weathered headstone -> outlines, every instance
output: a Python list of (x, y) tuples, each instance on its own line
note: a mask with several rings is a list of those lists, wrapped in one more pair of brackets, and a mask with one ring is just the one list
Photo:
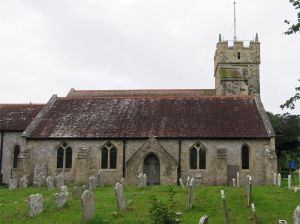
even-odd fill
[(147, 175), (145, 174), (143, 174), (143, 185), (144, 187), (147, 186)]
[(54, 180), (52, 176), (48, 176), (46, 179), (46, 182), (48, 191), (52, 191), (54, 188)]
[(125, 201), (123, 186), (122, 184), (118, 183), (117, 183), (114, 189), (116, 194), (117, 203), (119, 210), (125, 209), (126, 206)]
[(120, 182), (123, 186), (123, 189), (125, 192), (126, 184), (125, 178), (121, 178)]
[(9, 190), (12, 190), (17, 188), (17, 179), (15, 178), (11, 179), (8, 180)]
[(199, 221), (199, 224), (208, 224), (208, 216), (204, 215), (206, 216), (202, 216)]
[(28, 179), (24, 176), (20, 179), (19, 184), (20, 188), (23, 189), (27, 188), (28, 186)]
[(293, 214), (293, 224), (300, 224), (300, 204), (295, 210)]
[(236, 178), (237, 187), (240, 187), (240, 175), (238, 171), (237, 174), (237, 180)]
[(89, 190), (92, 191), (96, 188), (96, 180), (94, 176), (90, 176), (92, 177), (89, 177), (89, 183), (88, 181), (89, 186)]
[(30, 217), (32, 217), (39, 214), (43, 212), (43, 198), (41, 194), (31, 194), (29, 197), (29, 213)]
[(184, 188), (185, 188), (184, 182), (183, 182), (182, 178), (179, 178), (179, 182), (181, 187)]
[(275, 172), (273, 175), (273, 185), (277, 186), (277, 174)]
[(187, 180), (186, 186), (189, 187), (190, 185), (190, 177), (188, 175)]
[(251, 204), (252, 216), (253, 220), (253, 224), (257, 224), (257, 220), (256, 211), (254, 203)]
[(189, 184), (189, 188), (188, 203), (188, 207), (190, 210), (193, 206), (194, 202), (195, 199), (194, 198), (194, 189), (195, 185), (194, 178), (191, 178)]
[(64, 192), (61, 192), (57, 197), (56, 201), (56, 205), (58, 209), (64, 207), (68, 200), (68, 193)]
[(292, 182), (291, 184), (292, 180), (292, 176), (290, 175), (288, 175), (288, 189), (291, 189), (292, 185)]
[(57, 175), (56, 180), (56, 187), (60, 189), (62, 185), (63, 187), (64, 183), (64, 176), (62, 174), (58, 174), (60, 175)]
[(221, 196), (223, 207), (224, 213), (226, 224), (230, 224), (230, 221), (228, 213), (226, 200), (225, 195), (225, 194), (224, 190), (221, 190)]
[(141, 188), (145, 187), (145, 181), (144, 176), (141, 172), (138, 176), (138, 187)]
[(252, 197), (252, 178), (250, 175), (248, 179), (247, 195), (247, 205), (249, 206), (251, 205)]
[(97, 178), (97, 186), (100, 187), (104, 187), (104, 175), (102, 170), (101, 169), (98, 171)]
[(236, 179), (234, 178), (232, 179), (233, 187), (236, 187)]
[(94, 195), (92, 191), (87, 190), (86, 189), (82, 195), (81, 200), (81, 201), (83, 213), (83, 218), (86, 222), (87, 221), (94, 218), (96, 214), (95, 204)]
[(281, 187), (282, 180), (281, 175), (282, 174), (278, 173), (278, 180), (277, 184), (278, 182), (278, 187)]
[(33, 184), (36, 186), (41, 187), (43, 184), (46, 178), (47, 174), (47, 168), (45, 163), (36, 163), (35, 165), (34, 163), (33, 178)]
[(74, 185), (72, 194), (74, 199), (79, 199), (80, 198), (82, 193), (82, 189), (79, 187), (75, 186)]
[(63, 193), (67, 194), (68, 196), (68, 187), (66, 185), (62, 185), (60, 188), (60, 192)]

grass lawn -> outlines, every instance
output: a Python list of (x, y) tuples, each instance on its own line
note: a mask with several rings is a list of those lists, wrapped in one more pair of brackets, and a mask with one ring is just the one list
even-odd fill
[[(25, 190), (18, 189), (11, 191), (2, 187), (0, 190), (0, 223), (81, 223), (82, 217), (80, 200), (75, 200), (70, 196), (68, 203), (64, 208), (56, 210), (54, 193), (59, 191), (48, 192), (43, 188), (29, 188)], [(175, 186), (176, 211), (182, 212), (181, 223), (198, 223), (201, 216), (208, 215), (210, 224), (224, 223), (224, 219), (220, 193), (221, 188), (225, 190), (230, 217), (233, 224), (251, 224), (251, 209), (246, 206), (246, 201), (243, 188), (223, 187), (203, 187), (197, 186), (195, 190), (195, 205), (193, 209), (187, 210), (187, 202), (188, 190)], [(96, 207), (98, 216), (106, 220), (111, 224), (117, 223), (132, 224), (150, 223), (149, 212), (150, 202), (151, 196), (155, 195), (162, 200), (167, 200), (168, 186), (159, 186), (147, 187), (140, 190), (133, 186), (127, 186), (125, 193), (126, 201), (131, 200), (126, 210), (116, 214), (117, 206), (115, 198), (115, 194), (111, 186), (100, 189), (96, 189), (95, 194)], [(269, 224), (278, 223), (278, 219), (286, 219), (291, 223), (292, 214), (297, 205), (300, 205), (300, 192), (296, 193), (289, 191), (286, 187), (286, 181), (283, 181), (284, 186), (281, 188), (270, 186), (255, 186), (253, 189), (253, 199), (256, 207), (259, 223), (264, 224)], [(28, 196), (33, 193), (42, 193), (44, 200), (44, 212), (34, 218), (30, 218), (28, 214)]]

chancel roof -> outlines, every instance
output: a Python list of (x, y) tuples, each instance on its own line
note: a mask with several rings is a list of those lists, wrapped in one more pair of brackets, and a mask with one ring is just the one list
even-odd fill
[(3, 131), (22, 131), (26, 129), (26, 128), (29, 124), (42, 108), (44, 106), (40, 104), (0, 104), (0, 130)]
[(143, 96), (128, 96), (126, 97), (70, 97), (56, 98), (47, 104), (48, 108), (43, 110), (43, 114), (39, 114), (26, 131), (25, 135), (30, 138), (145, 138), (153, 136), (165, 138), (269, 138), (272, 132), (267, 130), (257, 104), (255, 97), (249, 96), (222, 97), (216, 96), (183, 97)]

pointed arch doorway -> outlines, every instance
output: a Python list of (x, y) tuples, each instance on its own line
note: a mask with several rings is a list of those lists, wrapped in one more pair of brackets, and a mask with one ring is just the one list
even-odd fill
[(150, 185), (156, 185), (160, 184), (160, 163), (158, 157), (154, 154), (152, 153), (145, 157), (144, 162), (144, 172), (147, 176), (147, 184)]

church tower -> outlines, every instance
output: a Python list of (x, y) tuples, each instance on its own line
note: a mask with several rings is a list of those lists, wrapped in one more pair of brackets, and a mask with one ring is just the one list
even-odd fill
[(214, 61), (214, 71), (215, 81), (216, 95), (249, 95), (260, 94), (260, 74), (259, 70), (260, 62), (260, 44), (257, 33), (254, 41), (250, 41), (249, 46), (246, 46), (243, 41), (239, 41), (235, 39), (232, 46), (229, 46), (229, 41), (223, 41), (220, 34), (219, 39), (217, 44), (217, 48), (215, 52)]

